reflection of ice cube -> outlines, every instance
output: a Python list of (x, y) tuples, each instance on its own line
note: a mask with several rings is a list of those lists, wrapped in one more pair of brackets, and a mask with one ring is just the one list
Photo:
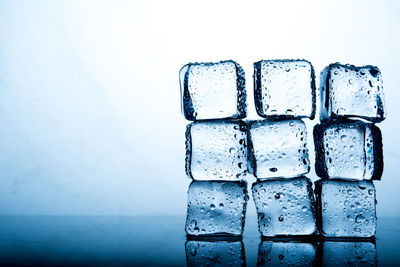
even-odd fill
[(315, 77), (314, 70), (310, 62), (303, 60), (264, 60), (254, 63), (254, 89), (256, 109), (258, 114), (262, 117), (282, 117), (309, 118), (313, 119), (315, 115)]
[(296, 178), (292, 179), (268, 180), (254, 183), (252, 188), (252, 192), (258, 215), (258, 222), (259, 230), (262, 236), (268, 237), (284, 235), (310, 235), (316, 232), (316, 227), (314, 205), (314, 201), (311, 181), (307, 178)]
[(229, 60), (216, 63), (190, 63), (184, 66), (180, 72), (180, 77), (182, 100), (182, 110), (185, 117), (188, 120), (222, 119), (231, 118), (240, 119), (246, 117), (247, 110), (246, 105), (245, 77), (244, 72), (240, 65), (233, 61)]
[(224, 182), (194, 181), (189, 185), (188, 196), (188, 204), (186, 225), (185, 229), (187, 234), (196, 236), (205, 235), (217, 235), (240, 236), (243, 232), (245, 220), (246, 205), (248, 197), (247, 194), (247, 182)]
[(365, 123), (358, 121), (341, 121), (343, 122), (323, 123), (315, 126), (314, 131), (314, 139), (316, 154), (316, 162), (315, 166), (317, 175), (323, 178), (327, 178), (356, 179), (360, 180), (365, 179), (374, 179), (379, 180), (382, 174), (383, 168), (382, 141), (381, 132), (379, 128), (370, 123)]
[(188, 176), (195, 180), (240, 180), (244, 179), (247, 172), (247, 131), (245, 123), (241, 121), (208, 121), (206, 122), (197, 122), (189, 124), (186, 131), (186, 171)]
[(319, 214), (319, 225), (321, 233), (327, 237), (370, 237), (375, 235), (376, 227), (375, 192), (375, 187), (371, 181), (352, 181), (346, 180), (333, 179), (329, 180), (320, 180), (315, 183), (316, 192)]
[(277, 121), (264, 120), (260, 121), (253, 121), (249, 123), (249, 129), (250, 169), (258, 179), (269, 178), (286, 177), (290, 178), (299, 176), (308, 173), (310, 169), (309, 162), (308, 151), (306, 142), (307, 136), (305, 123), (300, 120), (289, 120)]
[(338, 242), (326, 241), (322, 243), (322, 266), (377, 266), (377, 253), (375, 244), (370, 242)]
[(312, 266), (315, 264), (316, 256), (316, 250), (315, 245), (311, 243), (291, 242), (262, 241), (259, 246), (258, 258), (257, 262), (257, 266), (261, 267), (262, 266)]
[(374, 66), (368, 66), (358, 67), (351, 65), (343, 65), (337, 63), (327, 66), (321, 74), (321, 119), (334, 118), (359, 117), (375, 122), (382, 121), (386, 117), (385, 113), (384, 98), (381, 73), (379, 69)]
[(244, 247), (242, 241), (200, 241), (188, 240), (185, 245), (187, 264), (188, 267), (203, 266), (245, 266), (245, 256)]

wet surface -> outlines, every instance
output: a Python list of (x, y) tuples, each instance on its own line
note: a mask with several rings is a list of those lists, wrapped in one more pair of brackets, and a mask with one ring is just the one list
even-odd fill
[[(223, 266), (235, 261), (235, 265), (260, 266), (271, 266), (297, 262), (304, 263), (315, 262), (320, 264), (328, 258), (338, 260), (341, 265), (350, 264), (364, 266), (385, 266), (389, 264), (400, 263), (400, 249), (398, 245), (400, 238), (399, 220), (395, 218), (378, 218), (378, 229), (375, 241), (365, 240), (361, 243), (353, 240), (345, 242), (341, 241), (332, 241), (328, 244), (320, 240), (297, 240), (292, 244), (286, 244), (288, 240), (261, 240), (258, 231), (256, 224), (247, 224), (243, 240), (208, 240), (192, 241), (188, 243), (184, 231), (185, 217), (123, 217), (91, 216), (1, 216), (0, 221), (0, 265), (29, 266), (35, 265), (56, 266), (130, 266), (134, 265), (147, 266), (196, 266), (207, 262), (211, 265)], [(332, 260), (327, 264), (339, 265)]]

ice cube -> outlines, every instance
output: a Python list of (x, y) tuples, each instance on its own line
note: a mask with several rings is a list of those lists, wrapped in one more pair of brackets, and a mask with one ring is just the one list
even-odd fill
[(310, 166), (307, 146), (306, 143), (307, 136), (305, 123), (300, 120), (287, 120), (279, 121), (261, 120), (249, 122), (249, 169), (258, 179), (284, 177), (290, 178), (300, 176), (309, 172)]
[(375, 244), (371, 242), (340, 242), (326, 241), (322, 243), (322, 266), (377, 266), (377, 253)]
[(326, 237), (370, 237), (374, 236), (376, 231), (375, 188), (372, 182), (367, 180), (359, 181), (355, 181), (334, 179), (328, 180), (320, 180), (315, 183), (315, 188), (317, 200), (319, 223), (319, 228), (322, 234)]
[(376, 66), (366, 66), (358, 67), (351, 65), (343, 65), (336, 63), (326, 67), (321, 74), (320, 91), (321, 89), (321, 119), (356, 117), (361, 118), (375, 122), (379, 122), (385, 119), (385, 108), (381, 72)]
[(193, 181), (190, 185), (188, 191), (188, 201), (186, 225), (186, 234), (194, 236), (210, 236), (214, 235), (227, 236), (241, 236), (244, 228), (246, 207), (248, 197), (247, 192), (247, 183), (243, 181), (239, 182), (203, 181)]
[(247, 172), (247, 128), (245, 123), (241, 121), (208, 121), (206, 122), (195, 122), (187, 126), (186, 135), (186, 172), (189, 177), (195, 180), (244, 180)]
[(245, 257), (244, 246), (242, 241), (206, 241), (188, 240), (185, 245), (187, 264), (187, 266), (193, 267), (200, 266), (246, 266), (245, 261)]
[(216, 63), (190, 63), (184, 66), (180, 71), (180, 81), (182, 101), (182, 112), (187, 120), (224, 119), (238, 119), (245, 118), (247, 113), (245, 83), (245, 75), (241, 66), (233, 61), (229, 60)]
[(258, 62), (254, 63), (254, 94), (257, 113), (262, 117), (285, 117), (308, 118), (313, 119), (315, 115), (315, 102), (316, 97), (315, 78), (314, 70), (310, 62), (303, 60), (263, 60)]
[(316, 248), (315, 244), (311, 243), (301, 242), (290, 242), (262, 241), (259, 246), (257, 265), (258, 267), (265, 266), (315, 266), (316, 260)]
[(314, 200), (311, 180), (302, 176), (301, 178), (269, 180), (261, 181), (254, 183), (252, 187), (253, 198), (257, 209), (259, 230), (262, 236), (267, 237), (294, 235), (310, 235), (316, 233), (316, 224), (314, 206)]
[(382, 141), (381, 132), (378, 127), (370, 123), (365, 123), (358, 121), (343, 121), (341, 122), (326, 122), (315, 126), (314, 131), (314, 141), (316, 153), (316, 160), (315, 167), (317, 175), (322, 178), (331, 178), (354, 179), (360, 180), (365, 179), (379, 180), (382, 176), (383, 168)]

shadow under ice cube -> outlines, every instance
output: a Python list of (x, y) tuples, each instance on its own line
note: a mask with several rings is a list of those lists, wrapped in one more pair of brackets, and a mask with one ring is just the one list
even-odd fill
[(209, 121), (205, 122), (195, 122), (188, 125), (186, 131), (186, 172), (189, 177), (195, 180), (243, 180), (247, 172), (247, 129), (245, 123), (241, 121)]
[(334, 179), (328, 180), (320, 180), (315, 183), (315, 189), (317, 200), (319, 223), (320, 230), (323, 236), (328, 237), (362, 237), (366, 238), (374, 236), (376, 231), (376, 211), (375, 188), (371, 181), (354, 181)]
[(314, 206), (314, 200), (311, 181), (307, 178), (303, 177), (302, 178), (269, 180), (262, 181), (254, 183), (252, 187), (252, 192), (257, 211), (259, 231), (263, 237), (285, 236), (294, 235), (298, 236), (309, 235), (316, 233), (316, 224)]
[(204, 266), (246, 266), (245, 261), (245, 257), (244, 246), (242, 241), (210, 241), (204, 241), (190, 240), (186, 242), (185, 247), (187, 263), (187, 267)]
[(267, 118), (272, 117), (308, 118), (313, 119), (315, 115), (315, 101), (316, 97), (315, 86), (315, 77), (314, 70), (310, 62), (303, 60), (263, 60), (258, 62), (254, 63), (254, 90), (256, 110), (259, 116)]
[(247, 111), (246, 102), (245, 79), (245, 75), (241, 66), (233, 61), (229, 60), (216, 63), (190, 63), (184, 66), (180, 71), (180, 79), (182, 99), (182, 110), (186, 120), (226, 119), (240, 119), (246, 117)]
[(352, 241), (342, 242), (324, 241), (322, 244), (322, 266), (366, 266), (377, 266), (377, 253), (375, 244), (371, 242), (350, 242)]
[(259, 246), (257, 265), (258, 267), (265, 266), (314, 266), (316, 262), (316, 248), (313, 243), (293, 242), (262, 241)]
[(317, 175), (322, 178), (331, 178), (354, 179), (360, 180), (365, 179), (380, 180), (383, 170), (382, 138), (380, 129), (371, 123), (365, 123), (358, 121), (342, 121), (344, 122), (323, 123), (315, 126), (314, 131), (314, 139), (316, 154), (316, 160), (315, 167)]
[(321, 80), (320, 85), (321, 89), (321, 111), (320, 113), (321, 119), (358, 117), (369, 120), (373, 122), (379, 122), (385, 119), (385, 110), (383, 89), (381, 73), (377, 67), (373, 66), (366, 66), (358, 67), (351, 65), (343, 65), (336, 63), (325, 68), (321, 74)]
[(260, 179), (284, 177), (290, 178), (300, 176), (309, 172), (310, 169), (308, 151), (306, 142), (307, 138), (306, 127), (303, 121), (299, 120), (287, 120), (279, 121), (262, 120), (258, 121), (253, 121), (249, 122), (249, 150), (249, 168), (256, 178)]
[(187, 234), (193, 236), (241, 236), (244, 228), (246, 207), (248, 198), (247, 191), (247, 183), (243, 181), (242, 182), (200, 181), (193, 181), (190, 185), (188, 191), (188, 197), (187, 216), (185, 229)]

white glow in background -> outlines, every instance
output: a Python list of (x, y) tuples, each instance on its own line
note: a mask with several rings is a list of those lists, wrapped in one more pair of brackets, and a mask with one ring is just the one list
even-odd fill
[[(400, 186), (398, 175), (400, 126), (397, 120), (400, 113), (399, 84), (400, 41), (398, 33), (400, 5), (394, 1), (253, 1), (136, 1), (1, 1), (0, 9), (0, 214), (49, 214), (94, 215), (184, 214), (186, 210), (186, 192), (189, 181), (184, 174), (184, 134), (186, 122), (180, 112), (180, 99), (178, 73), (180, 67), (189, 62), (233, 59), (242, 65), (246, 73), (250, 118), (256, 118), (252, 97), (252, 63), (261, 59), (288, 58), (304, 58), (313, 62), (317, 75), (328, 64), (336, 61), (359, 65), (370, 64), (379, 66), (382, 72), (389, 119), (378, 125), (383, 132), (385, 169), (382, 181), (376, 183), (378, 198), (378, 216), (399, 216)], [(253, 202), (249, 201), (250, 217), (254, 214)], [(310, 142), (313, 122), (308, 124), (308, 133)], [(316, 178), (312, 167), (310, 178)]]

